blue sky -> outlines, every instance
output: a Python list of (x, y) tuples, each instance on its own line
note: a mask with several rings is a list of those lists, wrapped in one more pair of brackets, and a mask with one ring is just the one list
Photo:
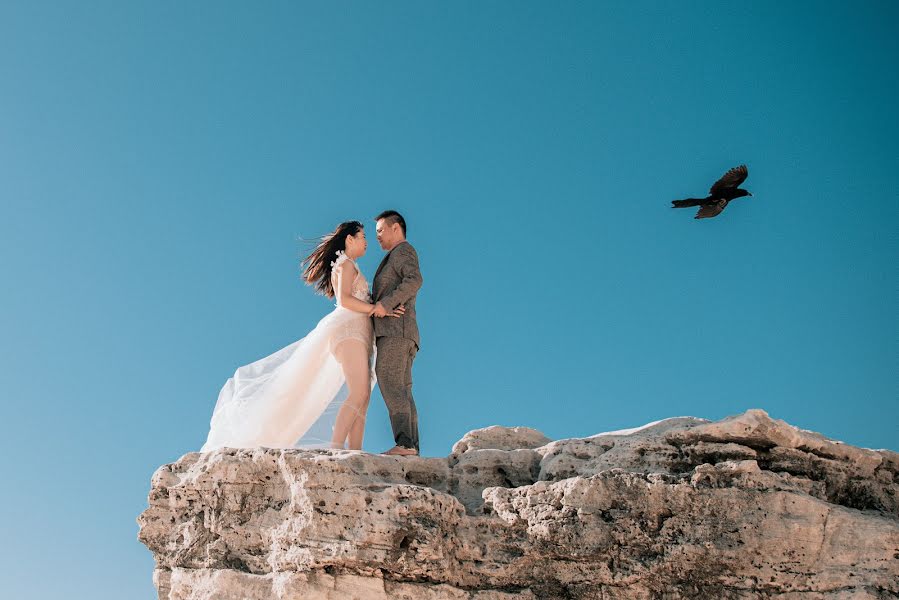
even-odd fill
[[(426, 281), (418, 300), (422, 347), (414, 367), (423, 454), (442, 457), (467, 430), (494, 424), (534, 426), (553, 438), (582, 436), (681, 414), (717, 419), (752, 407), (854, 445), (899, 449), (897, 288), (899, 128), (896, 115), (899, 10), (895, 3), (758, 2), (702, 3), (379, 3), (5, 3), (0, 4), (0, 270), (5, 286), (0, 302), (1, 447), (7, 460), (0, 526), (0, 587), (5, 598), (153, 598), (151, 554), (136, 541), (135, 517), (144, 509), (152, 471), (203, 444), (218, 389), (234, 369), (302, 337), (332, 307), (297, 279), (304, 239), (323, 234), (344, 219), (366, 221), (387, 207), (403, 212)], [(701, 221), (669, 208), (671, 199), (702, 194), (725, 170), (742, 162), (749, 166), (751, 198), (737, 200), (717, 219)], [(391, 444), (387, 415), (378, 392), (372, 402), (365, 449), (379, 452)], [(382, 254), (375, 244), (359, 263), (370, 278)]]

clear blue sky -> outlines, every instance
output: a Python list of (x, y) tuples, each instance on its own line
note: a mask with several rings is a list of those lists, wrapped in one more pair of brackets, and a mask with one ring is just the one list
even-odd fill
[[(344, 219), (366, 221), (387, 207), (404, 212), (426, 279), (418, 301), (423, 344), (414, 369), (424, 455), (441, 456), (468, 430), (493, 424), (534, 426), (553, 438), (583, 436), (675, 415), (720, 418), (752, 407), (852, 444), (897, 449), (899, 338), (897, 299), (899, 124), (896, 114), (899, 10), (894, 2), (613, 3), (353, 2), (332, 3), (26, 2), (0, 3), (0, 275), (1, 446), (6, 464), (0, 498), (0, 593), (7, 598), (153, 599), (151, 554), (136, 541), (135, 517), (144, 509), (152, 471), (203, 444), (218, 389), (234, 369), (302, 337), (332, 307), (297, 279), (302, 237), (321, 235)], [(717, 219), (702, 221), (670, 208), (670, 199), (702, 194), (727, 168), (746, 162), (753, 197), (736, 201)], [(371, 407), (365, 448), (377, 452), (390, 446), (389, 422), (379, 393)], [(370, 278), (382, 254), (375, 244), (360, 263)]]

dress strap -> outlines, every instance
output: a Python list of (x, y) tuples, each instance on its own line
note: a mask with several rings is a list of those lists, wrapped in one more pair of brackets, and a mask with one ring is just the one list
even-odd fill
[(335, 260), (330, 263), (332, 271), (345, 262), (348, 261), (353, 264), (354, 268), (358, 271), (358, 267), (353, 259), (351, 259), (343, 250), (339, 250), (335, 252), (337, 256)]
[(339, 267), (345, 263), (348, 262), (352, 264), (355, 270), (350, 281), (355, 281), (356, 275), (360, 273), (359, 269), (354, 260), (347, 256), (343, 250), (338, 250), (336, 259), (330, 263), (332, 268), (331, 273), (331, 282), (332, 286), (335, 291), (335, 295), (338, 285)]

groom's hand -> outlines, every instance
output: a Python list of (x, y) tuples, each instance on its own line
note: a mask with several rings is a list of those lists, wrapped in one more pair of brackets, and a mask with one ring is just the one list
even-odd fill
[(403, 316), (405, 313), (405, 305), (401, 304), (388, 316), (393, 317), (394, 317), (398, 318)]
[(384, 306), (379, 302), (375, 306), (373, 313), (373, 316), (380, 318), (387, 316), (387, 312)]

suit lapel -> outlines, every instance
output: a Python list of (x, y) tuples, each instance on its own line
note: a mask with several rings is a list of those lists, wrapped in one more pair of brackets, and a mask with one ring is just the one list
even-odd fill
[(384, 257), (380, 263), (377, 269), (375, 274), (374, 279), (377, 279), (378, 276), (386, 264), (388, 259), (390, 255), (389, 251)]
[(389, 258), (394, 250), (402, 244), (407, 242), (405, 241), (399, 243), (385, 255), (377, 269), (374, 277), (377, 278), (380, 273), (384, 267), (387, 263)]

